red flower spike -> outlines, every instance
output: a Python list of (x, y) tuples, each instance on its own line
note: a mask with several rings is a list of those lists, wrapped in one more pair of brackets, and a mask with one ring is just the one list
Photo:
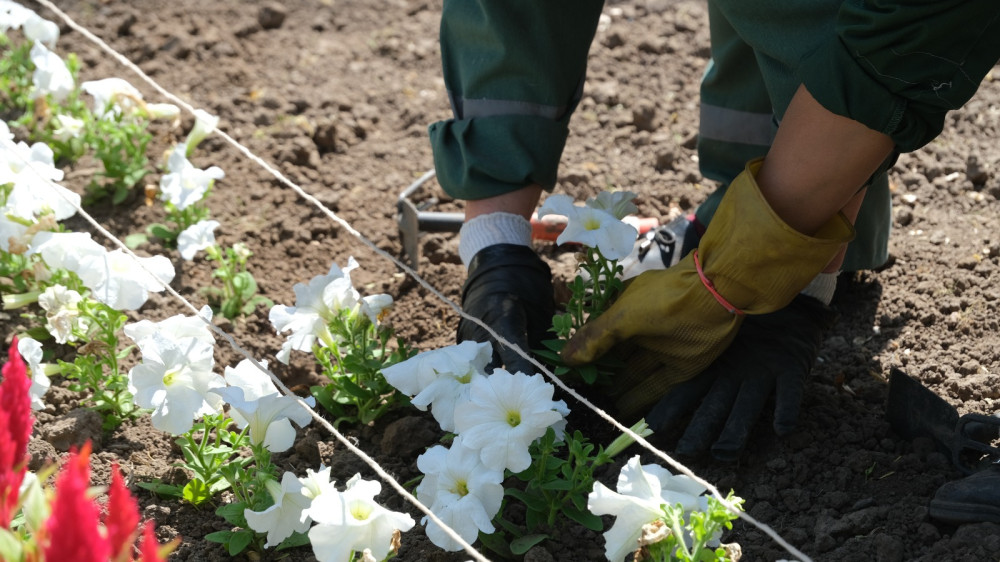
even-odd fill
[(27, 368), (17, 349), (17, 339), (15, 336), (9, 351), (9, 360), (2, 369), (3, 380), (0, 384), (0, 528), (8, 529), (19, 497), (19, 489), (26, 471), (27, 447), (34, 422), (30, 407), (31, 401), (29, 392), (31, 381), (27, 374)]
[(142, 528), (142, 536), (140, 544), (140, 555), (139, 562), (165, 562), (165, 558), (161, 556), (160, 547), (155, 534), (154, 523), (152, 520), (147, 520)]
[(111, 560), (115, 562), (129, 562), (132, 558), (132, 547), (139, 532), (139, 522), (140, 518), (137, 501), (132, 495), (125, 485), (118, 464), (114, 463), (112, 467), (112, 476), (107, 507), (107, 513), (104, 520), (104, 524), (107, 531), (107, 538), (111, 551)]
[(93, 500), (87, 497), (87, 490), (89, 486), (89, 455), (92, 449), (89, 440), (79, 452), (71, 451), (69, 458), (57, 477), (55, 487), (55, 499), (52, 506), (52, 512), (46, 523), (46, 531), (50, 539), (49, 543), (45, 546), (45, 560), (50, 561), (98, 562), (108, 562), (111, 548), (101, 529), (99, 521), (99, 509)]

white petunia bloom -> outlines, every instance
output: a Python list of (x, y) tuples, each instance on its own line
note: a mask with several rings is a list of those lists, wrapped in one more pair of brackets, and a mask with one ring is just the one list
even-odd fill
[(113, 77), (99, 80), (83, 82), (80, 87), (85, 92), (91, 95), (94, 99), (94, 114), (106, 118), (123, 114), (130, 115), (139, 110), (143, 104), (143, 96), (137, 89), (124, 79)]
[(174, 435), (180, 435), (190, 430), (194, 420), (204, 415), (217, 412), (222, 407), (222, 399), (215, 393), (225, 385), (224, 378), (212, 372), (214, 364), (212, 347), (202, 345), (193, 338), (188, 338), (180, 342), (176, 342), (161, 334), (155, 332), (149, 339), (143, 353), (142, 363), (132, 368), (128, 376), (128, 387), (137, 406), (153, 409), (152, 424), (156, 428)]
[(532, 442), (545, 434), (548, 428), (563, 420), (563, 414), (558, 411), (566, 407), (552, 400), (554, 387), (539, 374), (529, 376), (523, 373), (511, 374), (502, 369), (495, 369), (490, 376), (474, 379), (470, 384), (469, 400), (455, 406), (455, 425), (466, 446), (479, 451), (484, 465), (493, 470), (510, 470), (517, 473), (529, 467), (532, 461), (528, 448)]
[(119, 248), (98, 256), (89, 256), (81, 260), (80, 268), (75, 271), (87, 287), (91, 289), (93, 298), (117, 310), (137, 310), (148, 300), (150, 292), (160, 292), (165, 290), (165, 284), (173, 280), (175, 273), (172, 263), (164, 256), (139, 257), (134, 258)]
[[(307, 469), (305, 478), (299, 478), (304, 487), (302, 491), (303, 495), (312, 500), (324, 494), (340, 494), (331, 478), (331, 467), (321, 466), (320, 470), (314, 471), (311, 469)], [(308, 518), (308, 514), (303, 514), (302, 518)]]
[[(265, 396), (275, 394), (280, 394), (280, 391), (267, 374), (258, 368), (248, 359), (243, 359), (234, 367), (226, 366), (224, 376), (228, 385), (242, 389), (245, 400), (253, 400)], [(266, 368), (269, 363), (265, 360), (259, 363)]]
[(145, 106), (145, 111), (150, 119), (174, 120), (178, 120), (180, 115), (180, 108), (174, 104), (164, 103), (147, 103)]
[(245, 509), (244, 515), (248, 524), (255, 532), (267, 532), (267, 541), (264, 547), (268, 548), (276, 546), (296, 532), (303, 533), (307, 531), (311, 524), (311, 519), (304, 515), (312, 502), (312, 497), (305, 495), (304, 491), (308, 491), (302, 481), (291, 472), (284, 472), (280, 485), (276, 482), (269, 480), (265, 484), (274, 501), (273, 505), (260, 512)]
[(35, 12), (11, 0), (0, 0), (0, 32), (5, 32), (10, 29), (20, 29), (31, 16), (36, 15)]
[(14, 254), (20, 254), (22, 249), (18, 247), (25, 242), (30, 243), (27, 239), (28, 227), (21, 223), (15, 220), (9, 220), (6, 215), (4, 207), (0, 207), (0, 250)]
[(98, 256), (106, 252), (105, 248), (93, 240), (88, 232), (39, 232), (33, 239), (29, 254), (40, 254), (50, 270), (64, 269), (75, 272), (81, 268), (81, 262), (89, 257)]
[(614, 192), (602, 191), (595, 197), (586, 199), (585, 205), (591, 208), (603, 210), (609, 213), (619, 220), (623, 219), (627, 216), (635, 213), (639, 210), (632, 201), (636, 197), (636, 193), (628, 191), (618, 191)]
[(187, 228), (178, 235), (177, 243), (179, 251), (183, 259), (191, 261), (197, 252), (216, 244), (214, 230), (219, 227), (220, 223), (215, 220), (203, 220)]
[(25, 20), (22, 26), (22, 30), (26, 39), (39, 42), (43, 44), (50, 49), (54, 49), (56, 43), (60, 35), (60, 31), (58, 25), (37, 15), (37, 13), (32, 12)]
[(35, 67), (33, 78), (32, 97), (39, 97), (49, 95), (57, 102), (63, 102), (76, 87), (71, 73), (62, 59), (43, 45), (42, 42), (36, 40), (30, 52), (30, 58)]
[(70, 139), (79, 137), (84, 131), (85, 121), (66, 115), (60, 114), (53, 116), (52, 121), (55, 127), (53, 133), (54, 139), (64, 142), (69, 141)]
[(88, 328), (86, 319), (80, 317), (78, 303), (82, 300), (82, 296), (76, 291), (61, 285), (54, 285), (47, 288), (38, 298), (38, 303), (46, 312), (46, 328), (58, 344), (76, 341), (74, 329), (85, 333)]
[[(255, 400), (268, 395), (281, 395), (280, 391), (267, 373), (257, 367), (248, 359), (243, 359), (234, 367), (226, 366), (224, 374), (225, 379), (229, 386), (242, 389), (244, 400)], [(316, 405), (315, 398), (310, 396), (304, 399), (305, 403), (311, 407)], [(238, 414), (233, 415), (233, 419), (239, 423), (241, 419)], [(265, 360), (260, 362), (263, 367), (267, 368), (268, 362)]]
[(549, 214), (565, 215), (568, 220), (566, 227), (556, 240), (558, 244), (574, 242), (598, 249), (605, 258), (615, 260), (624, 258), (631, 252), (638, 234), (637, 228), (623, 222), (606, 210), (585, 205), (576, 206), (571, 197), (561, 194), (548, 196), (536, 214), (540, 218)]
[[(610, 561), (622, 561), (627, 555), (635, 550), (643, 526), (663, 518), (664, 514), (661, 506), (665, 504), (680, 504), (686, 515), (692, 510), (707, 510), (707, 498), (701, 495), (706, 489), (685, 475), (674, 475), (659, 465), (641, 465), (637, 454), (630, 459), (622, 469), (617, 482), (617, 493), (597, 481), (588, 497), (588, 508), (594, 515), (613, 515), (617, 518), (611, 528), (604, 533), (606, 558)], [(708, 544), (718, 546), (717, 536)]]
[(36, 143), (30, 146), (23, 142), (16, 143), (4, 142), (0, 138), (0, 184), (9, 183), (14, 184), (4, 208), (4, 213), (33, 223), (41, 215), (52, 213), (56, 220), (63, 220), (74, 215), (80, 204), (81, 196), (55, 183), (63, 179), (64, 173), (54, 166), (52, 149), (44, 143)]
[(215, 180), (224, 178), (225, 174), (221, 168), (214, 166), (204, 170), (195, 167), (184, 155), (184, 145), (177, 145), (169, 156), (167, 166), (169, 173), (162, 176), (160, 182), (161, 200), (172, 204), (180, 211), (203, 199)]
[(42, 363), (43, 355), (42, 345), (37, 341), (28, 337), (18, 339), (18, 351), (25, 360), (31, 375), (31, 385), (29, 389), (32, 410), (41, 410), (45, 408), (43, 398), (51, 386), (50, 380), (46, 374), (47, 365)]
[(380, 482), (363, 480), (358, 473), (348, 481), (344, 491), (336, 494), (324, 493), (315, 498), (306, 513), (316, 524), (308, 533), (314, 554), (320, 562), (339, 562), (350, 560), (351, 552), (361, 552), (368, 548), (376, 560), (385, 559), (392, 547), (392, 538), (396, 531), (405, 532), (412, 528), (416, 522), (407, 514), (388, 510), (374, 501), (381, 489)]
[(291, 332), (277, 355), (278, 361), (288, 364), (291, 350), (310, 352), (318, 339), (323, 346), (328, 347), (335, 344), (328, 328), (328, 323), (334, 319), (342, 309), (353, 310), (360, 301), (360, 295), (353, 287), (350, 277), (350, 271), (357, 268), (358, 264), (354, 258), (350, 257), (346, 268), (342, 270), (334, 263), (327, 274), (314, 277), (306, 284), (298, 283), (293, 286), (296, 306), (275, 305), (270, 311), (269, 319), (279, 334), (287, 331)]
[[(490, 469), (484, 466), (477, 451), (464, 447), (461, 434), (454, 439), (450, 449), (438, 445), (429, 449), (417, 458), (417, 465), (424, 476), (416, 490), (418, 500), (429, 507), (436, 516), (458, 533), (461, 538), (470, 544), (475, 541), (480, 531), (489, 534), (495, 531), (492, 520), (501, 507), (504, 492), (502, 484), (504, 477), (503, 471)], [(458, 551), (464, 547), (445, 533), (441, 526), (425, 517), (422, 523), (427, 524), (426, 533), (431, 542), (447, 551)]]
[(492, 357), (492, 345), (487, 342), (476, 342), (467, 340), (459, 344), (424, 352), (404, 361), (383, 369), (383, 375), (388, 382), (403, 393), (411, 397), (411, 403), (420, 410), (431, 408), (434, 417), (444, 431), (455, 431), (455, 405), (468, 400), (470, 384), (474, 379), (485, 377), (485, 370)]
[(217, 128), (219, 121), (219, 117), (212, 115), (198, 108), (195, 112), (195, 122), (184, 143), (185, 156), (190, 156), (200, 142)]
[(378, 326), (382, 317), (391, 309), (393, 302), (392, 296), (387, 294), (378, 294), (362, 297), (360, 304), (360, 310), (370, 321), (373, 325)]
[(149, 351), (154, 354), (161, 343), (154, 335), (170, 340), (183, 349), (189, 349), (196, 355), (202, 355), (207, 352), (211, 354), (215, 344), (213, 332), (205, 320), (211, 321), (212, 314), (211, 308), (205, 304), (196, 316), (187, 316), (180, 314), (156, 322), (146, 319), (124, 325), (123, 333), (131, 339), (142, 353)]
[[(226, 366), (224, 377), (229, 386), (218, 392), (231, 406), (230, 415), (240, 428), (250, 426), (250, 435), (253, 442), (264, 445), (271, 452), (284, 452), (294, 443), (295, 431), (291, 424), (292, 420), (302, 428), (312, 420), (310, 412), (303, 408), (295, 397), (283, 395), (267, 374), (256, 366), (248, 359), (242, 359), (235, 368)], [(315, 398), (309, 397), (303, 400), (310, 407), (315, 406)], [(262, 361), (262, 365), (266, 368), (268, 362)]]
[[(312, 418), (310, 412), (301, 406), (296, 397), (274, 393), (254, 398), (246, 397), (242, 388), (235, 386), (229, 386), (216, 391), (231, 407), (230, 413), (241, 429), (248, 426), (251, 442), (256, 445), (261, 445), (272, 452), (285, 452), (294, 444), (295, 432), (291, 422), (294, 422), (301, 427), (308, 425)], [(239, 419), (236, 419), (235, 413), (239, 413)]]

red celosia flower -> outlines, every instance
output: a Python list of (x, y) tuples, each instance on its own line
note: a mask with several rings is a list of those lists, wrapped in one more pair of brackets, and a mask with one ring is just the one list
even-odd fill
[(107, 507), (107, 512), (104, 522), (107, 533), (107, 538), (111, 551), (111, 560), (118, 562), (126, 562), (132, 559), (132, 547), (138, 535), (138, 526), (140, 518), (137, 501), (125, 486), (118, 464), (114, 463), (112, 467), (112, 476)]
[(142, 537), (140, 545), (140, 555), (139, 562), (165, 562), (164, 558), (160, 556), (160, 546), (157, 540), (154, 529), (155, 526), (152, 520), (148, 520), (143, 526), (142, 531)]
[(30, 406), (31, 401), (29, 392), (31, 381), (27, 374), (27, 368), (17, 349), (17, 340), (15, 336), (9, 351), (9, 360), (2, 368), (3, 380), (0, 384), (0, 528), (8, 529), (19, 497), (19, 489), (26, 470), (27, 448), (34, 422)]
[(89, 440), (79, 452), (71, 451), (67, 462), (60, 471), (55, 484), (55, 499), (52, 506), (52, 512), (46, 523), (46, 533), (50, 541), (45, 547), (45, 561), (99, 562), (108, 562), (111, 548), (100, 527), (99, 520), (99, 508), (92, 499), (87, 497), (87, 490), (89, 486), (89, 455), (92, 450)]

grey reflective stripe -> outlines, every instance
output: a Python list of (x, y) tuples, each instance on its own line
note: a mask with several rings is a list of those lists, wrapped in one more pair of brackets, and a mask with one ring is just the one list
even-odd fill
[(519, 101), (488, 99), (468, 99), (449, 95), (456, 118), (461, 119), (507, 115), (536, 116), (557, 120), (561, 118), (566, 112), (566, 106), (552, 106)]
[(773, 115), (769, 113), (757, 113), (738, 110), (702, 103), (700, 111), (700, 136), (704, 138), (718, 141), (767, 146), (772, 143), (774, 134)]

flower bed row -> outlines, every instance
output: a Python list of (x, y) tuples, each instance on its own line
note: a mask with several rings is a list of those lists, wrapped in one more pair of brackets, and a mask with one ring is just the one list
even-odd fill
[[(389, 511), (374, 501), (381, 484), (354, 476), (338, 489), (327, 467), (279, 476), (270, 454), (291, 449), (297, 430), (313, 419), (304, 404), (321, 406), (334, 425), (374, 423), (390, 409), (413, 407), (430, 411), (446, 438), (416, 459), (423, 476), (415, 494), (451, 531), (424, 520), (426, 536), (444, 550), (461, 550), (458, 537), (504, 555), (520, 554), (568, 524), (603, 530), (602, 514), (618, 516), (605, 535), (608, 560), (621, 560), (634, 550), (653, 559), (727, 559), (717, 540), (734, 516), (690, 479), (631, 458), (622, 470), (615, 493), (593, 479), (594, 468), (609, 462), (631, 442), (621, 438), (604, 449), (565, 425), (569, 409), (542, 375), (489, 369), (492, 347), (470, 342), (418, 354), (383, 321), (393, 302), (390, 295), (361, 295), (350, 280), (355, 260), (294, 286), (295, 305), (276, 305), (260, 294), (246, 267), (251, 252), (239, 243), (227, 249), (217, 245), (206, 201), (224, 172), (217, 167), (199, 168), (190, 161), (200, 141), (218, 125), (214, 117), (200, 113), (185, 141), (173, 147), (162, 165), (158, 191), (145, 196), (163, 202), (167, 220), (128, 242), (133, 246), (152, 236), (190, 261), (201, 250), (214, 262), (221, 287), (205, 287), (210, 304), (197, 315), (128, 323), (125, 311), (141, 309), (152, 292), (163, 291), (176, 275), (166, 256), (138, 258), (120, 248), (109, 251), (84, 232), (68, 232), (61, 223), (90, 200), (122, 201), (150, 171), (146, 153), (149, 119), (178, 120), (176, 106), (147, 103), (136, 89), (118, 77), (78, 84), (73, 54), (64, 61), (53, 51), (59, 28), (12, 2), (0, 2), (3, 57), (0, 95), (23, 113), (11, 122), (33, 142), (16, 141), (6, 124), (0, 124), (0, 273), (5, 309), (18, 308), (32, 327), (21, 334), (9, 365), (21, 354), (29, 361), (31, 408), (40, 409), (52, 375), (89, 394), (88, 406), (101, 413), (106, 429), (148, 414), (155, 428), (176, 435), (190, 479), (183, 487), (148, 481), (138, 485), (198, 506), (227, 498), (217, 511), (233, 528), (205, 538), (222, 543), (230, 554), (310, 544), (318, 560), (381, 560), (396, 554), (400, 535), (417, 525), (408, 514)], [(589, 248), (567, 314), (553, 319), (559, 343), (612, 300), (621, 284), (619, 260), (630, 252), (637, 232), (621, 220), (634, 210), (630, 193), (604, 193), (581, 206), (554, 195), (540, 211), (566, 215), (570, 223), (558, 242), (579, 242)], [(274, 330), (289, 335), (276, 357), (287, 364), (292, 352), (310, 353), (330, 383), (314, 388), (307, 402), (280, 392), (267, 371), (248, 359), (215, 373), (212, 315), (235, 317), (268, 305)], [(47, 552), (49, 537), (26, 518), (28, 493), (7, 485), (11, 513), (23, 514), (3, 524), (9, 560), (29, 560), (28, 552)], [(71, 161), (89, 153), (103, 165), (81, 195), (57, 184), (64, 176), (55, 163)], [(48, 363), (54, 344), (76, 351), (73, 362)], [(23, 451), (15, 453), (3, 469), (24, 475)], [(126, 370), (124, 363), (134, 345), (142, 360)], [(98, 536), (111, 540), (113, 523), (97, 524)], [(9, 30), (18, 30), (24, 41), (8, 38)], [(119, 559), (98, 551), (93, 560)], [(507, 503), (522, 505), (515, 518)]]

